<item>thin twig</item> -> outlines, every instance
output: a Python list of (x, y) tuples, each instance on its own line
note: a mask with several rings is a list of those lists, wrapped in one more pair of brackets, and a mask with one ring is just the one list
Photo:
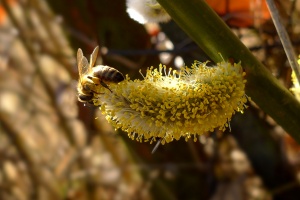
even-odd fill
[(160, 138), (151, 152), (151, 154), (154, 154), (160, 145), (162, 140), (162, 138)]
[(291, 67), (295, 74), (298, 81), (299, 83), (300, 81), (300, 71), (299, 66), (297, 63), (297, 58), (294, 51), (292, 44), (286, 30), (281, 21), (280, 16), (273, 0), (266, 0), (272, 19), (278, 33), (279, 37), (281, 41)]

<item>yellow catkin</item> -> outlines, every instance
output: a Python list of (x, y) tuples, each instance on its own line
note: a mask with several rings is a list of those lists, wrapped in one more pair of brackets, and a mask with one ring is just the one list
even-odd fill
[(293, 93), (298, 101), (300, 101), (300, 86), (295, 74), (293, 70), (291, 77), (292, 77), (293, 87), (289, 89), (293, 92)]
[(224, 131), (230, 121), (231, 117), (236, 111), (241, 112), (244, 110), (247, 99), (245, 92), (245, 84), (244, 75), (240, 63), (236, 64), (232, 64), (228, 62), (222, 62), (213, 67), (206, 66), (206, 63), (195, 62), (190, 68), (183, 68), (179, 73), (175, 70), (169, 70), (161, 64), (158, 69), (151, 68), (147, 70), (146, 75), (143, 80), (132, 80), (127, 76), (125, 80), (117, 84), (110, 84), (109, 86), (113, 93), (103, 87), (99, 87), (94, 99), (94, 104), (101, 107), (102, 112), (106, 115), (106, 119), (116, 128), (128, 132), (129, 137), (142, 141), (148, 141), (153, 137), (164, 138), (163, 143), (178, 140), (183, 136), (186, 140), (209, 131), (213, 131), (216, 127)]
[[(291, 76), (293, 84), (293, 87), (289, 89), (294, 93), (294, 94), (297, 100), (300, 101), (300, 85), (298, 81), (294, 72), (295, 71), (293, 71)], [(299, 55), (298, 63), (300, 66), (300, 57)]]

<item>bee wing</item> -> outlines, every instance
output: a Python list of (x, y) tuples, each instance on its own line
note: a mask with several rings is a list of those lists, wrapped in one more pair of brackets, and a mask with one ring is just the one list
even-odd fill
[(88, 60), (87, 61), (86, 57), (83, 56), (83, 53), (81, 49), (79, 48), (77, 52), (77, 59), (78, 69), (80, 77), (82, 77), (82, 75), (87, 74), (89, 71), (90, 70)]
[(93, 52), (90, 57), (90, 68), (92, 68), (94, 66), (97, 59), (98, 52), (99, 50), (99, 46), (96, 46)]
[(82, 50), (79, 48), (77, 52), (77, 65), (79, 66), (80, 63), (82, 58), (84, 57), (83, 54)]

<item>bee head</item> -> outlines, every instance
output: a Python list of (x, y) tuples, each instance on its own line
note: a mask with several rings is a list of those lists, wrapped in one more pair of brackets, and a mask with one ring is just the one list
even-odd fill
[(83, 77), (80, 81), (78, 85), (79, 90), (83, 93), (85, 94), (89, 94), (92, 93), (93, 89), (95, 85), (93, 81), (87, 76), (85, 77)]

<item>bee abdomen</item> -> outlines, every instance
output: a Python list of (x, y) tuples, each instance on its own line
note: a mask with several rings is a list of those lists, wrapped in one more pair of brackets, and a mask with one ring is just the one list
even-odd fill
[(107, 66), (101, 66), (101, 68), (100, 69), (100, 65), (98, 69), (94, 71), (94, 76), (99, 78), (103, 80), (104, 81), (112, 82), (117, 83), (123, 81), (125, 79), (121, 72), (120, 72), (114, 68)]
[(113, 82), (120, 82), (124, 80), (124, 76), (117, 70), (113, 68), (109, 69), (106, 74), (105, 72), (104, 75), (103, 79), (105, 80), (109, 80)]

